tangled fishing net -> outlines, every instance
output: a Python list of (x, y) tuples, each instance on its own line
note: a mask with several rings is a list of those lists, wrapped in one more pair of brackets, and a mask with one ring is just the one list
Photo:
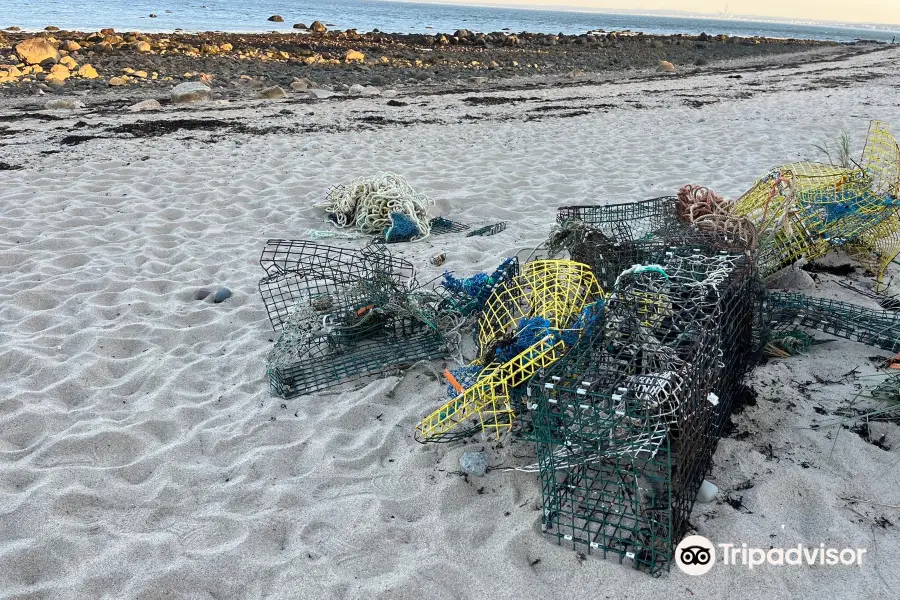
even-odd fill
[(734, 214), (734, 204), (726, 200), (708, 188), (703, 186), (689, 184), (682, 187), (679, 191), (676, 206), (676, 212), (680, 220), (690, 225), (699, 232), (732, 236), (747, 241), (748, 249), (752, 251), (756, 249), (758, 243), (756, 229), (753, 224), (747, 217)]
[(373, 177), (355, 179), (335, 187), (330, 191), (327, 202), (323, 205), (331, 221), (340, 228), (356, 228), (363, 233), (380, 235), (387, 234), (391, 241), (408, 241), (414, 238), (422, 238), (430, 234), (431, 226), (427, 212), (433, 201), (423, 194), (417, 193), (402, 176), (388, 172), (378, 172)]

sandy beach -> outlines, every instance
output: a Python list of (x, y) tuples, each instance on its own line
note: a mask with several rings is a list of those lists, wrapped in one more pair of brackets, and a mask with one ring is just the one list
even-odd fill
[[(268, 238), (302, 238), (330, 227), (317, 207), (331, 185), (379, 171), (394, 171), (436, 201), (433, 213), (476, 226), (506, 220), (508, 229), (492, 237), (437, 236), (390, 248), (413, 263), (424, 281), (448, 269), (460, 275), (492, 270), (503, 258), (528, 251), (546, 240), (559, 206), (629, 202), (674, 193), (685, 183), (702, 183), (733, 199), (775, 164), (821, 157), (814, 147), (847, 131), (858, 156), (871, 118), (889, 122), (900, 132), (900, 48), (885, 45), (860, 52), (828, 47), (786, 59), (734, 59), (697, 72), (662, 76), (647, 68), (602, 76), (518, 77), (496, 84), (442, 89), (381, 85), (395, 95), (314, 99), (302, 91), (275, 100), (215, 92), (210, 101), (134, 113), (126, 108), (140, 98), (167, 98), (172, 82), (126, 98), (98, 92), (7, 95), (0, 102), (0, 395), (0, 598), (750, 598), (900, 598), (900, 426), (877, 423), (884, 448), (839, 425), (841, 410), (878, 370), (871, 357), (889, 353), (840, 339), (756, 368), (749, 381), (758, 399), (731, 418), (735, 426), (719, 444), (709, 479), (721, 489), (714, 503), (695, 505), (690, 522), (709, 540), (769, 548), (805, 544), (868, 549), (861, 566), (723, 567), (697, 578), (672, 570), (656, 578), (596, 556), (583, 557), (542, 534), (538, 476), (511, 469), (535, 462), (530, 444), (419, 445), (412, 436), (416, 422), (442, 402), (446, 386), (433, 377), (447, 362), (345, 384), (329, 392), (284, 401), (269, 394), (264, 359), (275, 338), (257, 289), (260, 251)], [(874, 301), (836, 285), (837, 276), (821, 272), (806, 293), (878, 308)], [(483, 479), (459, 474), (459, 454), (483, 448), (491, 453), (491, 469)], [(196, 288), (227, 286), (234, 295), (220, 305), (192, 299)], [(73, 110), (46, 110), (50, 98), (71, 97), (84, 105)], [(866, 287), (872, 281), (858, 269), (850, 277)], [(441, 268), (428, 263), (440, 251), (448, 256)], [(362, 239), (322, 242), (360, 247)]]

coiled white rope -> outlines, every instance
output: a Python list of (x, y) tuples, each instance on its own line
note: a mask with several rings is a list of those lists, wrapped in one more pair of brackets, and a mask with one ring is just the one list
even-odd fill
[(427, 215), (428, 208), (435, 202), (423, 194), (416, 193), (403, 176), (388, 172), (378, 172), (372, 177), (355, 179), (331, 189), (328, 200), (323, 206), (336, 225), (341, 228), (355, 227), (365, 234), (381, 234), (391, 225), (390, 214), (394, 212), (402, 212), (417, 224), (420, 234), (419, 240), (430, 233), (429, 219)]

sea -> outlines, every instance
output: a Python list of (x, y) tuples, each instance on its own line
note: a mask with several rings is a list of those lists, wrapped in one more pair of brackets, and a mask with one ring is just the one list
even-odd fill
[[(293, 24), (319, 20), (334, 29), (378, 30), (395, 33), (419, 33), (452, 32), (458, 29), (486, 32), (498, 31), (579, 34), (594, 30), (617, 31), (626, 30), (657, 34), (725, 34), (730, 36), (811, 39), (850, 42), (860, 39), (886, 41), (900, 40), (900, 26), (866, 26), (850, 24), (820, 24), (746, 20), (742, 19), (591, 12), (583, 10), (547, 10), (374, 0), (2, 0), (0, 8), (0, 29), (16, 25), (24, 30), (40, 30), (49, 25), (72, 30), (91, 31), (110, 26), (121, 31), (169, 32), (176, 30), (195, 31), (251, 32), (291, 31)], [(269, 22), (267, 17), (278, 14), (284, 18), (284, 23)]]

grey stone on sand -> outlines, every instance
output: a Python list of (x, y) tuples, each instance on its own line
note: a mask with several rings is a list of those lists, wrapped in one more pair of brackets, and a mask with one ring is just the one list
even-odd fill
[(365, 86), (358, 84), (354, 84), (348, 89), (348, 94), (352, 96), (377, 96), (381, 94), (381, 92), (377, 87), (371, 86)]
[(213, 303), (220, 303), (224, 301), (228, 298), (232, 296), (232, 292), (226, 287), (221, 287), (223, 288), (219, 288), (211, 298)]
[(485, 475), (488, 465), (488, 458), (486, 452), (463, 452), (459, 459), (459, 463), (462, 470), (465, 474), (481, 477)]
[(318, 99), (318, 100), (331, 98), (337, 95), (339, 95), (332, 91), (321, 89), (315, 88), (306, 90), (307, 94), (313, 99)]
[(212, 290), (205, 288), (201, 288), (196, 290), (193, 296), (194, 300), (203, 300), (213, 293)]
[(810, 274), (804, 270), (799, 268), (790, 267), (783, 270), (767, 282), (767, 286), (771, 289), (807, 290), (815, 288), (815, 283)]
[(211, 88), (200, 82), (186, 82), (177, 85), (172, 91), (171, 96), (172, 103), (186, 103), (203, 101), (211, 99), (212, 95)]
[(268, 99), (281, 99), (287, 96), (286, 92), (279, 86), (273, 86), (264, 89), (259, 92), (258, 95), (259, 98)]
[(80, 101), (71, 99), (60, 98), (58, 99), (52, 99), (45, 103), (44, 108), (48, 110), (73, 110), (84, 107)]
[(155, 110), (161, 110), (162, 108), (161, 104), (157, 100), (153, 99), (148, 99), (129, 106), (128, 110), (132, 112), (137, 112)]

